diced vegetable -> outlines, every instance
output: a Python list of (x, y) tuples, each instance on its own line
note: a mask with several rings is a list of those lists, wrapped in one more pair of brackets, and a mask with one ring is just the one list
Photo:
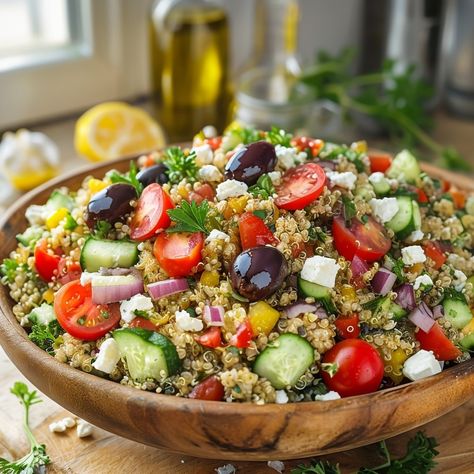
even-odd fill
[(443, 330), (439, 324), (436, 321), (428, 333), (422, 330), (417, 331), (415, 334), (416, 339), (418, 340), (422, 349), (433, 352), (436, 358), (441, 361), (453, 360), (460, 356), (461, 352), (445, 334)]
[(155, 300), (185, 291), (189, 289), (188, 281), (184, 278), (177, 278), (175, 279), (170, 279), (151, 283), (147, 285), (147, 290), (151, 297)]
[(221, 328), (217, 326), (211, 326), (200, 336), (196, 336), (196, 341), (200, 344), (205, 347), (214, 348), (222, 346), (221, 333)]
[(239, 325), (237, 329), (236, 334), (232, 336), (229, 342), (229, 345), (239, 348), (244, 348), (248, 347), (250, 343), (254, 336), (252, 327), (249, 320), (247, 318), (244, 322)]
[(280, 316), (279, 312), (264, 301), (260, 301), (250, 305), (248, 315), (249, 319), (254, 335), (257, 335), (262, 333), (268, 335), (276, 324)]
[(416, 185), (420, 177), (421, 170), (417, 160), (408, 150), (403, 150), (395, 156), (391, 164), (390, 168), (386, 171), (386, 175), (390, 178), (394, 178), (402, 182)]
[(128, 299), (137, 294), (143, 293), (144, 288), (143, 284), (143, 280), (140, 274), (138, 272), (127, 275), (95, 275), (92, 279), (91, 283), (92, 287), (92, 301), (96, 304), (104, 304), (118, 302)]
[(209, 326), (224, 326), (224, 316), (225, 310), (223, 306), (212, 306), (206, 305), (205, 307), (204, 305), (203, 319), (207, 324)]
[(51, 212), (53, 212), (58, 209), (65, 208), (70, 211), (75, 207), (75, 203), (73, 199), (68, 195), (58, 190), (52, 191), (52, 193), (46, 204), (46, 205)]
[(43, 230), (39, 227), (31, 226), (26, 229), (23, 233), (16, 236), (17, 240), (26, 247), (27, 246), (33, 246), (41, 238), (43, 234)]
[(297, 302), (284, 308), (283, 313), (290, 319), (294, 318), (305, 313), (314, 313), (319, 309), (319, 305), (314, 304), (310, 304), (303, 302)]
[(80, 262), (82, 269), (91, 272), (96, 272), (101, 268), (128, 268), (134, 265), (138, 260), (138, 251), (136, 243), (128, 241), (118, 241), (98, 239), (93, 237), (89, 237), (82, 248), (80, 258)]
[(301, 278), (298, 278), (298, 285), (300, 290), (304, 296), (313, 297), (322, 304), (329, 313), (335, 314), (337, 311), (331, 298), (331, 292), (329, 288), (310, 282)]
[(371, 285), (375, 293), (385, 296), (392, 288), (395, 283), (397, 278), (395, 274), (385, 268), (381, 267), (377, 273), (374, 276), (371, 282)]
[(444, 315), (452, 324), (455, 328), (461, 329), (467, 325), (471, 321), (473, 317), (470, 309), (463, 294), (456, 291), (452, 290), (448, 291), (442, 303), (444, 311)]
[(35, 323), (43, 325), (47, 325), (51, 322), (56, 320), (56, 315), (53, 306), (44, 302), (42, 305), (33, 309), (28, 315), (28, 319), (31, 323)]
[(420, 228), (421, 218), (418, 203), (408, 196), (397, 196), (397, 201), (399, 208), (399, 210), (395, 216), (386, 224), (388, 228), (392, 229), (395, 233), (398, 239), (402, 240), (408, 237), (411, 233)]
[(413, 310), (415, 308), (416, 304), (415, 292), (412, 284), (406, 283), (398, 287), (394, 290), (397, 294), (395, 301), (396, 305), (397, 304), (402, 308), (409, 311)]
[(435, 323), (431, 309), (422, 301), (419, 306), (416, 308), (409, 314), (408, 319), (426, 333), (428, 333), (431, 329)]

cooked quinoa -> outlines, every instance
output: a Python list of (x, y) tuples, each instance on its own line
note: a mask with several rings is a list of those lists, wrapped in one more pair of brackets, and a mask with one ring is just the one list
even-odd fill
[[(78, 190), (58, 189), (44, 206), (31, 206), (26, 213), (31, 227), (18, 237), (19, 244), (0, 268), (14, 302), (13, 313), (34, 342), (64, 364), (139, 389), (183, 397), (210, 398), (199, 388), (210, 382), (218, 398), (229, 402), (271, 403), (287, 399), (291, 402), (314, 400), (334, 388), (327, 366), (334, 365), (333, 354), (342, 342), (356, 339), (374, 348), (382, 371), (374, 390), (420, 378), (405, 363), (425, 349), (446, 367), (469, 359), (474, 337), (474, 323), (469, 309), (474, 302), (474, 258), (471, 253), (474, 233), (474, 198), (457, 189), (443, 190), (445, 183), (420, 171), (405, 151), (393, 159), (388, 156), (383, 170), (361, 141), (347, 146), (292, 136), (282, 131), (265, 132), (236, 128), (210, 140), (198, 133), (191, 149), (157, 152), (138, 159), (139, 174), (133, 165), (128, 173), (109, 172), (104, 176), (88, 176)], [(430, 335), (438, 329), (444, 341), (444, 353)], [(107, 260), (107, 248), (116, 248), (118, 253)], [(98, 253), (88, 254), (92, 241), (98, 245)], [(165, 362), (156, 362), (156, 354), (163, 354)], [(254, 283), (265, 273), (265, 283)], [(138, 352), (150, 349), (150, 358)], [(77, 310), (78, 301), (89, 306)], [(128, 288), (111, 291), (118, 284)]]

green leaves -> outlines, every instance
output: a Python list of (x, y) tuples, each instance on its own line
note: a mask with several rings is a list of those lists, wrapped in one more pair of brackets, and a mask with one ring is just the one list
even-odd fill
[(179, 147), (171, 147), (166, 150), (163, 163), (168, 167), (168, 176), (170, 184), (177, 184), (184, 179), (190, 183), (195, 183), (198, 179), (198, 168), (196, 162), (196, 155), (194, 151), (188, 154), (184, 153)]
[(249, 187), (248, 191), (255, 197), (259, 196), (264, 199), (267, 199), (275, 193), (275, 189), (273, 185), (272, 181), (268, 174), (264, 174), (258, 178), (257, 183)]
[(343, 214), (346, 226), (350, 227), (352, 219), (357, 215), (357, 211), (354, 202), (348, 196), (344, 195), (342, 196), (343, 208)]
[(136, 190), (138, 197), (143, 190), (142, 184), (138, 181), (137, 177), (138, 171), (137, 167), (134, 161), (130, 161), (130, 168), (128, 172), (122, 174), (115, 170), (112, 170), (106, 173), (106, 175), (112, 183), (123, 183), (132, 185)]
[(100, 239), (106, 239), (108, 234), (112, 227), (112, 226), (109, 222), (104, 220), (101, 220), (96, 223), (93, 235), (94, 235), (95, 238)]
[(31, 331), (28, 336), (30, 340), (36, 344), (39, 347), (52, 355), (54, 352), (54, 345), (63, 332), (64, 332), (57, 320), (55, 320), (46, 325), (36, 323), (32, 325)]
[(0, 266), (0, 272), (4, 277), (8, 283), (12, 283), (14, 282), (17, 270), (20, 265), (16, 260), (7, 258), (3, 260), (2, 264)]
[(209, 212), (209, 203), (205, 199), (199, 206), (194, 200), (190, 203), (184, 200), (180, 202), (180, 206), (169, 210), (167, 212), (172, 221), (177, 224), (166, 229), (170, 233), (177, 232), (202, 232), (206, 234), (209, 233), (206, 227), (207, 216)]
[(266, 140), (270, 143), (274, 145), (280, 145), (286, 147), (291, 147), (291, 140), (293, 137), (293, 135), (285, 132), (286, 131), (278, 127), (272, 126), (271, 130), (267, 134)]

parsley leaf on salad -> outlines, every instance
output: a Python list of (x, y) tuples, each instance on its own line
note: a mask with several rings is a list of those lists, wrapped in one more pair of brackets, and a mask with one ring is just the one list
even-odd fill
[(167, 172), (170, 184), (177, 184), (185, 178), (189, 184), (198, 181), (198, 168), (196, 162), (196, 153), (193, 151), (188, 154), (178, 147), (171, 147), (166, 150), (163, 163), (168, 168)]
[(258, 178), (257, 183), (249, 187), (248, 191), (255, 197), (259, 196), (264, 199), (267, 199), (275, 193), (275, 189), (272, 181), (268, 174), (264, 174)]
[(209, 203), (205, 200), (200, 204), (198, 204), (194, 201), (188, 202), (184, 200), (180, 202), (180, 206), (169, 210), (167, 212), (172, 221), (177, 224), (166, 229), (168, 233), (183, 232), (202, 232), (207, 235), (209, 232), (206, 225), (207, 217), (209, 210)]
[(117, 170), (113, 170), (109, 171), (106, 175), (112, 183), (123, 183), (132, 185), (136, 190), (138, 197), (143, 190), (143, 186), (137, 178), (138, 171), (135, 162), (131, 160), (130, 164), (130, 168), (128, 172), (123, 174), (118, 172)]

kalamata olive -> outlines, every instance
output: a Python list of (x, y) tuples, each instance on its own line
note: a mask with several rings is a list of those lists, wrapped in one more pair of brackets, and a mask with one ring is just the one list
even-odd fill
[(244, 182), (248, 185), (252, 185), (256, 183), (259, 177), (263, 174), (273, 171), (277, 162), (277, 158), (274, 146), (266, 141), (260, 141), (251, 144), (237, 151), (230, 159), (225, 168), (225, 174), (228, 179), (233, 179)]
[(288, 274), (288, 265), (282, 253), (274, 247), (268, 246), (261, 246), (248, 249), (237, 256), (230, 270), (231, 282), (234, 290), (242, 296), (247, 298), (251, 301), (257, 301), (267, 298), (280, 288)]
[(167, 173), (168, 168), (163, 162), (158, 164), (144, 168), (137, 174), (137, 178), (140, 183), (145, 187), (153, 183), (157, 183), (161, 185), (166, 183), (169, 181)]
[(117, 183), (109, 186), (94, 195), (90, 201), (87, 207), (84, 218), (89, 228), (93, 229), (98, 221), (106, 221), (112, 224), (126, 218), (126, 215), (130, 213), (133, 209), (129, 202), (137, 198), (137, 194), (135, 188), (129, 184), (121, 183)]

